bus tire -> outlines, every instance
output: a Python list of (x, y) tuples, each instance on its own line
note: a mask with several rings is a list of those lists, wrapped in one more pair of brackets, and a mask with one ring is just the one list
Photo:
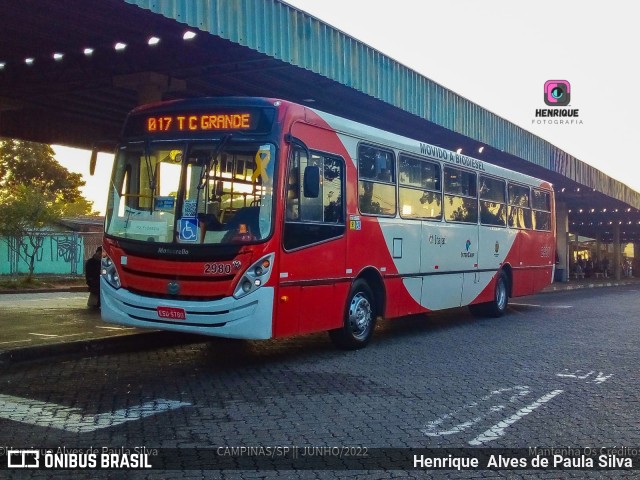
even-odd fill
[(487, 303), (477, 304), (468, 306), (471, 313), (477, 316), (484, 316), (497, 318), (503, 315), (506, 311), (508, 305), (509, 291), (509, 287), (507, 275), (501, 270), (497, 273), (494, 289), (493, 301)]
[(353, 283), (346, 305), (344, 323), (342, 328), (329, 331), (329, 335), (333, 343), (338, 347), (343, 349), (352, 350), (363, 348), (370, 342), (375, 328), (376, 316), (376, 307), (371, 289), (364, 280), (360, 279)]

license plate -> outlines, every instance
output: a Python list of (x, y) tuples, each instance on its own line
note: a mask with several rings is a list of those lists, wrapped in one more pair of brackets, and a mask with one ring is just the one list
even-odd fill
[(157, 313), (160, 318), (172, 319), (177, 320), (186, 320), (186, 315), (185, 310), (181, 308), (170, 307), (159, 306), (157, 309)]

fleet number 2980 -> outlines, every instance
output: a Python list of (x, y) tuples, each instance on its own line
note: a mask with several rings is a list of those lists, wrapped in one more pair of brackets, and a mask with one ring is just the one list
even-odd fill
[(232, 270), (231, 264), (217, 263), (208, 263), (204, 265), (204, 274), (212, 275), (231, 274)]

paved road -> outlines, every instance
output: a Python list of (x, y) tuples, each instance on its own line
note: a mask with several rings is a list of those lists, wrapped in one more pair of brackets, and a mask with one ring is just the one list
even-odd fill
[(101, 321), (99, 310), (87, 308), (87, 292), (52, 292), (50, 293), (8, 294), (0, 295), (0, 327), (2, 331), (0, 338), (0, 351), (21, 347), (59, 343), (63, 341), (84, 340), (129, 333), (137, 329), (107, 324)]
[[(273, 469), (250, 470), (201, 470), (208, 465), (230, 465), (217, 455), (218, 447), (251, 446), (346, 447), (367, 448), (494, 447), (498, 448), (640, 446), (639, 407), (640, 286), (613, 289), (581, 290), (516, 299), (505, 318), (477, 320), (461, 309), (426, 318), (410, 318), (381, 324), (370, 347), (353, 353), (335, 350), (323, 334), (266, 342), (212, 341), (141, 352), (97, 356), (33, 365), (16, 365), (0, 374), (0, 446), (180, 448), (185, 456), (195, 448), (208, 449), (182, 461), (188, 470), (60, 473), (59, 478), (321, 478), (637, 478), (637, 471), (480, 471), (428, 473), (413, 469), (410, 455), (404, 471), (307, 470), (298, 472)], [(12, 472), (16, 478), (52, 478), (52, 471)], [(330, 458), (318, 459), (320, 465), (334, 465)]]

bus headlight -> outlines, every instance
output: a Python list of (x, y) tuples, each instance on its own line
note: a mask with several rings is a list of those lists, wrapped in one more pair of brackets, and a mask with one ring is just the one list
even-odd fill
[(121, 287), (120, 278), (115, 265), (108, 255), (104, 255), (102, 259), (102, 263), (101, 274), (104, 279), (113, 287), (117, 289)]
[(238, 299), (256, 290), (266, 283), (268, 280), (272, 271), (274, 254), (270, 254), (264, 257), (263, 257), (248, 268), (240, 280), (233, 295), (237, 299)]

